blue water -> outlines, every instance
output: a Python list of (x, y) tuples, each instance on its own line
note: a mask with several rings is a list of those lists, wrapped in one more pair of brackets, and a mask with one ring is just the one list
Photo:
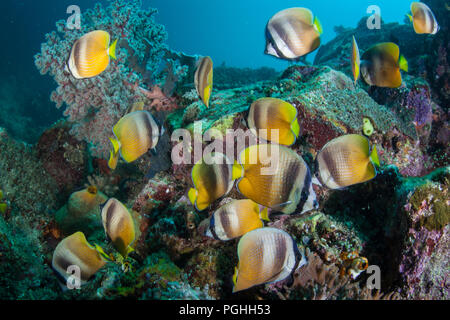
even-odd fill
[[(169, 34), (168, 44), (171, 48), (193, 54), (209, 55), (218, 63), (226, 62), (228, 66), (247, 67), (255, 67), (268, 66), (280, 69), (287, 67), (287, 62), (264, 55), (265, 38), (264, 33), (266, 23), (276, 12), (291, 7), (306, 7), (316, 14), (322, 23), (324, 30), (322, 38), (324, 44), (335, 37), (334, 27), (340, 25), (348, 27), (355, 27), (358, 21), (366, 15), (367, 9), (370, 5), (378, 5), (381, 10), (382, 19), (387, 22), (403, 22), (405, 15), (410, 9), (411, 0), (344, 0), (340, 1), (330, 0), (305, 0), (301, 1), (289, 0), (230, 0), (226, 1), (184, 0), (143, 0), (144, 5), (156, 7), (159, 11), (158, 21), (164, 25)], [(313, 61), (310, 56), (308, 60)]]

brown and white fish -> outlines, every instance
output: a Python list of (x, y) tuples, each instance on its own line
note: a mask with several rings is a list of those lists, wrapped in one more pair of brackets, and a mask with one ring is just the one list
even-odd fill
[(249, 129), (257, 136), (262, 139), (276, 143), (289, 146), (294, 144), (300, 133), (300, 128), (297, 117), (297, 109), (289, 103), (280, 99), (274, 98), (262, 98), (253, 102), (250, 108), (247, 121)]
[(234, 285), (233, 289), (233, 293), (266, 283), (272, 283), (280, 281), (292, 276), (296, 270), (307, 264), (307, 260), (298, 248), (296, 243), (292, 237), (284, 231), (276, 228), (259, 228), (246, 233), (240, 240), (238, 246), (238, 255), (239, 261), (234, 273), (233, 280)]
[(103, 205), (101, 215), (105, 232), (111, 240), (118, 252), (125, 258), (127, 257), (130, 252), (135, 251), (132, 247), (136, 237), (134, 221), (129, 211), (121, 202), (114, 198), (111, 198)]
[(102, 73), (108, 66), (110, 61), (109, 57), (116, 58), (115, 52), (117, 43), (116, 39), (110, 46), (110, 36), (108, 32), (101, 30), (96, 30), (86, 34), (77, 40), (73, 45), (67, 64), (67, 68), (74, 77), (78, 79), (81, 79), (94, 77)]
[(209, 237), (219, 240), (227, 241), (241, 236), (252, 230), (263, 227), (264, 225), (263, 220), (268, 221), (268, 208), (263, 207), (249, 199), (244, 199), (242, 200), (233, 200), (216, 210), (211, 217), (205, 220), (207, 224), (204, 234)]
[(96, 245), (95, 247), (91, 246), (82, 232), (77, 232), (63, 239), (57, 246), (53, 254), (52, 263), (52, 267), (59, 277), (67, 281), (72, 274), (67, 272), (70, 266), (75, 266), (79, 268), (80, 272), (80, 284), (84, 284), (101, 268), (110, 260), (100, 247)]
[(363, 136), (355, 134), (351, 134), (342, 136), (332, 140), (325, 145), (317, 155), (316, 160), (316, 176), (321, 184), (331, 189), (339, 189), (371, 180), (376, 176), (376, 167), (380, 164), (375, 146), (370, 150), (369, 140)]
[(402, 78), (400, 70), (408, 72), (408, 63), (404, 56), (400, 54), (400, 48), (394, 43), (389, 42), (387, 43), (380, 43), (375, 45), (370, 48), (362, 55), (361, 62), (361, 73), (363, 78), (366, 83), (372, 86), (392, 88), (399, 88), (402, 84)]
[(249, 147), (241, 152), (238, 161), (241, 166), (240, 173), (235, 165), (235, 176), (240, 178), (237, 183), (237, 189), (243, 195), (259, 204), (285, 214), (300, 214), (314, 209), (318, 207), (316, 196), (312, 186), (312, 179), (310, 170), (305, 162), (296, 152), (282, 145), (268, 144), (257, 144)]
[(408, 16), (413, 24), (414, 29), (417, 34), (430, 34), (434, 35), (441, 29), (436, 19), (434, 14), (430, 8), (426, 4), (422, 2), (413, 2), (411, 5), (411, 11), (412, 15), (408, 14)]
[(114, 138), (110, 138), (113, 147), (110, 153), (110, 157), (108, 163), (109, 167), (114, 170), (116, 166), (119, 155), (128, 163), (135, 161), (150, 150), (155, 148), (162, 133), (157, 123), (149, 111), (139, 110), (127, 114), (118, 121), (113, 128)]
[(228, 193), (232, 188), (235, 180), (234, 165), (232, 161), (225, 155), (217, 152), (207, 154), (199, 161), (195, 164), (192, 170), (192, 180), (194, 185), (195, 186), (188, 191), (188, 198), (198, 211), (204, 211), (211, 203)]
[(322, 27), (317, 17), (313, 17), (313, 13), (308, 8), (290, 8), (281, 11), (274, 15), (268, 22), (266, 28), (266, 46), (265, 53), (282, 59), (293, 60), (297, 59), (309, 53), (314, 51), (320, 46), (321, 42), (320, 37), (322, 33)]
[(209, 102), (213, 86), (213, 64), (212, 60), (209, 56), (205, 56), (198, 62), (198, 66), (195, 73), (194, 80), (196, 89), (199, 96), (202, 100), (206, 107), (209, 107)]

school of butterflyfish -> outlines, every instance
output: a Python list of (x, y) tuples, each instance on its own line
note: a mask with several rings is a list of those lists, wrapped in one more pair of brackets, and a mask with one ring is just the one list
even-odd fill
[[(215, 151), (205, 155), (192, 168), (192, 186), (187, 192), (188, 198), (197, 211), (206, 210), (215, 202), (229, 193), (234, 187), (246, 199), (232, 200), (216, 210), (198, 227), (203, 235), (217, 240), (224, 241), (240, 238), (237, 247), (238, 262), (233, 275), (233, 292), (244, 290), (261, 284), (272, 283), (291, 278), (296, 270), (307, 264), (304, 253), (290, 235), (282, 230), (264, 226), (264, 222), (270, 221), (270, 215), (281, 214), (287, 215), (302, 214), (317, 209), (318, 205), (313, 184), (332, 189), (340, 189), (375, 179), (380, 164), (375, 146), (371, 146), (367, 137), (356, 134), (348, 134), (329, 141), (316, 155), (314, 174), (300, 155), (291, 148), (300, 136), (300, 128), (297, 109), (289, 103), (280, 99), (268, 97), (254, 101), (249, 108), (245, 121), (249, 130), (262, 141), (241, 151), (236, 159), (228, 159), (226, 155)], [(266, 42), (265, 53), (281, 59), (296, 60), (316, 50), (321, 44), (322, 26), (317, 16), (308, 8), (289, 8), (279, 12), (269, 19), (265, 29)], [(151, 114), (140, 105), (132, 108), (114, 125), (110, 139), (112, 145), (108, 162), (109, 167), (114, 170), (118, 164), (119, 156), (127, 163), (133, 162), (156, 147), (163, 130)], [(402, 85), (401, 71), (408, 71), (408, 63), (396, 43), (376, 43), (361, 55), (356, 39), (352, 37), (351, 65), (355, 83), (361, 78), (370, 86), (397, 88)], [(68, 279), (68, 267), (74, 265), (80, 267), (82, 285), (108, 262), (114, 261), (114, 255), (106, 253), (98, 244), (91, 245), (82, 232), (77, 232), (62, 240), (54, 250), (52, 267), (62, 282)], [(66, 69), (78, 81), (96, 76), (107, 70), (111, 58), (115, 59), (117, 40), (112, 43), (108, 31), (96, 30), (86, 34), (73, 43)], [(129, 209), (117, 199), (111, 198), (101, 206), (101, 219), (106, 235), (122, 258), (126, 259), (133, 250), (136, 238), (136, 224)], [(207, 56), (199, 59), (194, 77), (194, 82), (198, 97), (209, 108), (213, 85), (213, 60)], [(416, 34), (436, 34), (440, 29), (433, 12), (424, 3), (412, 2), (409, 16)]]

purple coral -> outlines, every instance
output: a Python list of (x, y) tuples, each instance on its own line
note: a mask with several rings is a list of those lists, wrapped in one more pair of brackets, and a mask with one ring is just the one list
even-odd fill
[(415, 110), (415, 117), (414, 122), (417, 127), (422, 127), (431, 121), (432, 117), (432, 109), (430, 95), (429, 91), (426, 88), (420, 87), (414, 89), (410, 91), (407, 97), (407, 107)]
[[(41, 46), (41, 52), (35, 56), (35, 64), (42, 74), (51, 74), (59, 86), (51, 93), (51, 99), (59, 108), (65, 103), (67, 107), (64, 113), (70, 122), (75, 123), (71, 131), (78, 139), (90, 143), (91, 153), (95, 156), (105, 157), (110, 146), (108, 140), (112, 127), (130, 105), (137, 100), (144, 100), (144, 96), (138, 88), (144, 82), (144, 78), (149, 74), (154, 77), (166, 48), (164, 44), (166, 33), (163, 26), (156, 23), (154, 19), (155, 9), (142, 10), (140, 1), (113, 0), (106, 9), (99, 4), (83, 13), (83, 18), (80, 30), (69, 30), (64, 20), (56, 22), (57, 30), (46, 35), (46, 41)], [(110, 33), (112, 39), (118, 39), (117, 60), (112, 60), (106, 71), (94, 78), (78, 80), (71, 76), (69, 72), (65, 71), (65, 65), (74, 42), (84, 34), (97, 29), (105, 30)]]

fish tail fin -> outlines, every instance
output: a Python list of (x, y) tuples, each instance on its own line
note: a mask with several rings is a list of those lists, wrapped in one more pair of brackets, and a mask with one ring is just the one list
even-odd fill
[(94, 244), (95, 248), (95, 249), (105, 261), (113, 262), (113, 258), (104, 251), (102, 247), (97, 244)]
[(113, 150), (114, 154), (117, 154), (121, 145), (119, 140), (115, 139), (117, 138), (110, 138), (112, 137), (109, 138), (113, 146), (114, 152)]
[(297, 138), (299, 137), (300, 131), (300, 126), (298, 122), (298, 120), (299, 119), (295, 118), (291, 125), (291, 129), (296, 137)]
[(380, 163), (377, 151), (376, 145), (374, 145), (374, 146), (371, 153), (370, 158), (371, 161), (378, 167), (380, 167)]
[(399, 63), (400, 69), (406, 72), (408, 72), (408, 62), (404, 56), (402, 55), (401, 54), (399, 61)]
[(317, 17), (318, 16), (315, 16), (313, 24), (315, 28), (319, 33), (319, 34), (323, 34), (323, 30), (322, 25), (320, 21)]
[(242, 177), (244, 172), (243, 171), (243, 167), (236, 161), (235, 161), (232, 168), (232, 180), (236, 180)]
[(126, 249), (126, 256), (127, 258), (129, 254), (135, 251), (135, 249), (130, 246), (129, 245)]
[(195, 205), (198, 195), (198, 193), (196, 189), (192, 188), (190, 188), (190, 190), (188, 192), (188, 197), (190, 201), (193, 205)]
[(235, 292), (235, 288), (237, 283), (238, 270), (238, 266), (236, 266), (234, 272), (232, 279), (234, 287), (233, 285), (233, 292)]
[(409, 17), (410, 22), (413, 22), (413, 18), (411, 14), (407, 14), (408, 19)]
[(0, 213), (4, 214), (5, 213), (6, 213), (7, 208), (7, 204), (5, 203), (0, 203)]
[(111, 58), (116, 59), (116, 48), (118, 40), (116, 39), (111, 45), (108, 50), (108, 54)]
[(260, 212), (260, 216), (262, 220), (266, 221), (270, 221), (268, 216), (269, 216), (268, 212), (268, 208), (267, 207), (263, 207), (265, 208)]

